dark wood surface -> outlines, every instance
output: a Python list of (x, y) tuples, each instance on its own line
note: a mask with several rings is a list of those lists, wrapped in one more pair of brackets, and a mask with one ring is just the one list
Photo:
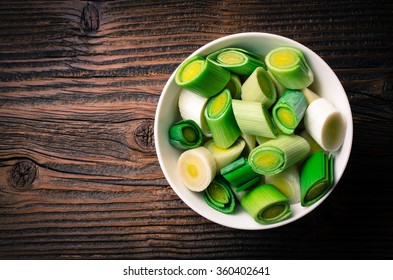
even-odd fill
[[(148, 259), (171, 258), (306, 259), (393, 259), (393, 61), (393, 1), (310, 1), (300, 0), (278, 1), (118, 1), (0, 1), (0, 259)], [(266, 231), (244, 231), (227, 228), (213, 223), (192, 211), (173, 191), (163, 176), (155, 153), (153, 127), (156, 106), (166, 81), (181, 61), (204, 44), (226, 35), (247, 31), (276, 33), (296, 40), (313, 50), (331, 66), (343, 84), (352, 108), (354, 127), (354, 141), (350, 161), (339, 185), (317, 210), (290, 225)]]

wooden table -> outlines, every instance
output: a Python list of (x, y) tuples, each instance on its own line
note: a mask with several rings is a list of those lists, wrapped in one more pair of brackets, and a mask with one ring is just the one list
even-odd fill
[[(318, 259), (393, 259), (393, 50), (392, 1), (230, 1), (60, 1), (9, 1), (0, 2), (0, 259), (155, 259), (159, 258)], [(334, 191), (317, 210), (292, 224), (266, 231), (246, 231), (231, 229), (212, 223), (191, 210), (173, 191), (163, 176), (155, 153), (153, 127), (156, 106), (165, 83), (178, 64), (191, 53), (206, 43), (229, 34), (249, 31), (274, 33), (297, 40), (318, 54), (332, 67), (344, 86), (352, 109), (354, 125), (354, 139), (351, 157), (343, 177)]]

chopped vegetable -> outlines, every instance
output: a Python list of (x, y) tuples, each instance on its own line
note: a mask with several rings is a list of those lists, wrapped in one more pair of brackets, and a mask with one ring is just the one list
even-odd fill
[(264, 57), (240, 48), (224, 48), (212, 53), (207, 56), (207, 60), (212, 62), (234, 73), (244, 76), (248, 76), (258, 67), (266, 67), (263, 61)]
[(192, 120), (181, 120), (172, 125), (169, 130), (169, 140), (171, 145), (179, 149), (188, 149), (195, 148), (201, 145), (202, 141), (202, 132), (198, 125)]
[(301, 206), (309, 206), (313, 204), (319, 200), (328, 192), (331, 187), (333, 183), (333, 156), (329, 156), (325, 151), (320, 151), (311, 155), (304, 163), (301, 169), (300, 174), (301, 198)]
[(204, 97), (211, 97), (223, 90), (225, 86), (228, 82), (230, 78), (230, 72), (203, 58), (199, 56), (194, 56), (181, 64), (176, 72), (175, 81), (178, 85), (189, 90), (198, 94)]
[(306, 110), (307, 106), (307, 101), (303, 93), (297, 90), (292, 90), (286, 89), (273, 108), (272, 113), (274, 121), (277, 127), (282, 133), (287, 134), (292, 134), (302, 119)]
[(265, 69), (259, 66), (247, 79), (243, 84), (241, 90), (242, 91), (241, 96), (241, 100), (260, 102), (263, 104), (266, 109), (269, 109), (276, 100), (277, 96), (275, 87), (273, 82)]
[(314, 76), (301, 50), (291, 47), (281, 47), (271, 50), (267, 55), (265, 61), (268, 68), (271, 73), (280, 84), (284, 87), (288, 89), (300, 89), (308, 87), (314, 80)]
[(291, 209), (287, 198), (278, 190), (272, 185), (268, 184), (264, 184), (254, 188), (245, 194), (241, 201), (242, 207), (253, 217), (255, 221), (261, 224), (269, 224), (278, 222), (284, 220), (288, 218), (292, 215)]
[(263, 175), (273, 175), (282, 171), (303, 159), (308, 154), (310, 147), (307, 141), (301, 137), (296, 135), (279, 135), (276, 139), (272, 139), (260, 145), (253, 150), (251, 152), (248, 159), (250, 165), (253, 169), (256, 172)]
[(252, 186), (260, 181), (261, 177), (259, 174), (255, 173), (248, 163), (247, 159), (242, 157), (221, 169), (221, 174), (234, 188), (236, 192), (242, 191)]
[(232, 100), (232, 106), (234, 115), (238, 126), (242, 132), (248, 134), (256, 136), (262, 136), (272, 138), (276, 138), (276, 129), (266, 108), (259, 102), (248, 101), (238, 100)]
[(232, 145), (236, 140), (240, 136), (241, 132), (237, 124), (233, 113), (232, 106), (232, 100), (230, 92), (228, 89), (224, 89), (221, 93), (215, 96), (210, 99), (205, 110), (205, 117), (208, 125), (212, 134), (213, 139), (216, 146), (222, 149), (226, 149)]
[(218, 211), (223, 213), (228, 214), (233, 212), (235, 208), (235, 198), (233, 193), (230, 187), (220, 176), (210, 183), (208, 187), (204, 191), (204, 199), (207, 204), (211, 207)]
[(326, 151), (330, 151), (330, 152), (338, 150), (341, 147), (344, 140), (346, 128), (346, 124), (345, 120), (339, 110), (328, 100), (324, 98), (319, 98), (311, 103), (308, 107), (305, 113), (304, 120), (305, 129), (322, 148)]
[(205, 136), (211, 136), (211, 133), (206, 121), (204, 114), (204, 111), (206, 107), (207, 103), (209, 99), (201, 96), (197, 94), (186, 89), (182, 89), (179, 96), (178, 105), (180, 114), (182, 118), (186, 120), (189, 119), (195, 121), (201, 129)]
[(177, 164), (177, 169), (179, 177), (186, 187), (195, 192), (200, 192), (207, 188), (210, 183), (212, 182), (216, 174), (217, 169), (215, 160), (213, 154), (206, 148), (200, 145), (200, 147), (188, 150), (182, 153), (179, 158)]

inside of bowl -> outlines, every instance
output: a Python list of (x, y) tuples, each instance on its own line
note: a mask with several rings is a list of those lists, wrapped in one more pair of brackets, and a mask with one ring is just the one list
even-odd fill
[[(269, 225), (263, 225), (256, 223), (239, 205), (233, 214), (223, 214), (209, 207), (204, 201), (201, 193), (196, 193), (189, 190), (182, 184), (176, 173), (176, 163), (181, 152), (170, 145), (167, 136), (170, 125), (181, 118), (177, 105), (178, 97), (181, 89), (174, 81), (174, 74), (172, 74), (165, 87), (161, 96), (157, 110), (155, 126), (155, 134), (157, 154), (164, 174), (171, 186), (183, 201), (195, 211), (206, 218), (216, 223), (230, 227), (242, 229), (265, 229), (283, 225), (298, 219), (311, 211), (321, 203), (333, 189), (333, 187), (326, 196), (316, 203), (308, 207), (302, 207), (300, 203), (291, 205), (292, 217), (281, 222)], [(344, 115), (347, 120), (347, 131), (343, 146), (335, 154), (334, 186), (337, 184), (343, 173), (347, 163), (352, 143), (352, 117), (349, 103), (342, 85), (330, 67), (316, 54), (304, 46), (290, 39), (272, 34), (258, 33), (245, 33), (221, 38), (204, 46), (188, 57), (196, 55), (205, 56), (214, 51), (227, 47), (239, 47), (265, 56), (271, 50), (276, 47), (292, 45), (302, 50), (316, 78), (310, 88), (321, 96), (330, 100)]]

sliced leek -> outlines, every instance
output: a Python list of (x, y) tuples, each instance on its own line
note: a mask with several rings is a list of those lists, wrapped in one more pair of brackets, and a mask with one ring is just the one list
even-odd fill
[(245, 194), (241, 201), (242, 207), (253, 217), (255, 221), (261, 224), (270, 224), (285, 220), (291, 216), (292, 212), (287, 198), (278, 190), (272, 185), (268, 184), (264, 184), (254, 188)]
[(259, 102), (248, 101), (238, 100), (232, 100), (232, 105), (235, 118), (240, 130), (244, 133), (256, 136), (262, 136), (272, 138), (276, 138), (276, 129), (266, 108)]
[(237, 159), (239, 157), (243, 150), (245, 146), (245, 142), (242, 138), (238, 138), (233, 145), (226, 149), (222, 149), (216, 146), (214, 142), (214, 140), (210, 140), (204, 144), (204, 148), (205, 146), (213, 155), (217, 165), (217, 171), (220, 171), (221, 169)]
[(211, 97), (215, 95), (221, 91), (225, 86), (228, 82), (230, 78), (230, 72), (203, 58), (199, 56), (194, 56), (181, 64), (178, 69), (175, 76), (175, 82), (180, 86), (198, 94), (204, 97)]
[(233, 212), (235, 208), (235, 197), (230, 187), (225, 180), (223, 180), (220, 176), (210, 183), (208, 187), (204, 191), (204, 199), (207, 204), (214, 209), (218, 211), (223, 213), (228, 214)]
[(234, 187), (236, 193), (244, 190), (254, 185), (260, 181), (261, 176), (255, 172), (253, 170), (250, 166), (247, 159), (242, 157), (221, 169), (221, 174), (230, 184), (230, 185)]
[(265, 181), (267, 184), (271, 184), (275, 186), (280, 192), (288, 198), (290, 204), (295, 204), (300, 202), (300, 184), (299, 171), (296, 165), (292, 165), (292, 166), (277, 174), (269, 176), (265, 176)]
[(339, 110), (328, 100), (324, 98), (319, 98), (311, 103), (308, 107), (305, 113), (304, 120), (305, 129), (322, 148), (326, 151), (330, 151), (330, 152), (338, 150), (341, 147), (344, 140), (346, 129), (346, 124), (345, 120)]
[(228, 89), (224, 89), (221, 93), (211, 98), (208, 103), (204, 112), (207, 123), (212, 134), (213, 139), (216, 146), (222, 149), (226, 149), (230, 147), (236, 140), (240, 136), (241, 132), (237, 124), (233, 113), (232, 106), (232, 100), (230, 92)]
[(217, 169), (215, 160), (213, 154), (206, 148), (200, 145), (200, 147), (188, 150), (182, 153), (179, 158), (177, 164), (177, 170), (179, 177), (185, 186), (192, 191), (199, 192), (204, 191), (213, 180), (216, 174)]
[(241, 100), (261, 102), (268, 110), (272, 104), (276, 101), (277, 96), (275, 87), (273, 82), (265, 69), (259, 66), (247, 79), (242, 86)]
[(207, 103), (209, 99), (201, 96), (190, 91), (186, 89), (182, 89), (179, 96), (178, 105), (179, 111), (182, 119), (189, 119), (195, 121), (201, 129), (205, 136), (211, 136), (211, 133), (206, 121), (204, 114), (204, 111), (206, 107)]
[(232, 73), (230, 77), (230, 79), (226, 87), (227, 88), (230, 90), (232, 98), (235, 99), (240, 99), (241, 95), (241, 83), (240, 79), (238, 75)]
[(280, 47), (272, 50), (267, 54), (265, 61), (268, 68), (271, 73), (280, 84), (284, 87), (290, 89), (300, 89), (308, 87), (312, 83), (314, 79), (314, 75), (310, 68), (302, 51), (296, 48), (292, 47)]
[(224, 48), (212, 53), (207, 56), (207, 60), (212, 62), (234, 73), (244, 76), (249, 76), (257, 67), (261, 67), (266, 68), (263, 56), (256, 54), (240, 48)]
[(320, 151), (311, 155), (304, 163), (301, 169), (300, 174), (301, 198), (301, 206), (309, 206), (313, 204), (319, 200), (328, 192), (332, 185), (333, 181), (333, 156), (329, 156), (325, 151)]
[(277, 127), (282, 133), (287, 134), (292, 134), (302, 119), (306, 110), (307, 106), (307, 101), (303, 93), (297, 90), (286, 89), (280, 98), (274, 106), (272, 112), (273, 118)]
[(195, 148), (201, 145), (202, 141), (202, 132), (198, 125), (192, 120), (182, 120), (175, 123), (170, 127), (169, 132), (169, 141), (171, 145), (179, 149), (188, 149)]
[(307, 141), (301, 137), (296, 135), (279, 135), (276, 139), (272, 139), (260, 145), (253, 150), (251, 152), (248, 159), (250, 165), (253, 169), (256, 172), (263, 175), (274, 175), (286, 169), (304, 158), (308, 154), (310, 147)]

